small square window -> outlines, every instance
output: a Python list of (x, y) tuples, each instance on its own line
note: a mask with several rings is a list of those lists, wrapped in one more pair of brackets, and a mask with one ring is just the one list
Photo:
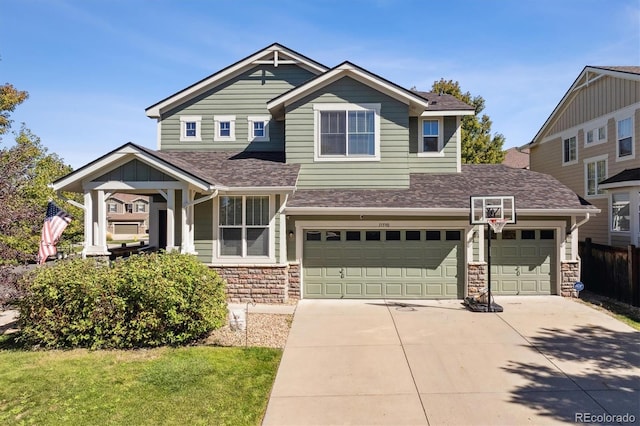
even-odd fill
[(426, 240), (429, 241), (436, 240), (440, 240), (441, 238), (440, 231), (427, 230), (425, 234), (426, 234)]
[(504, 240), (515, 240), (516, 238), (516, 231), (514, 230), (503, 230), (501, 239)]
[(526, 240), (534, 240), (535, 238), (535, 230), (522, 230), (521, 233), (521, 239)]
[(360, 241), (361, 239), (361, 232), (359, 231), (347, 231), (346, 234), (346, 240), (349, 241)]
[(365, 237), (367, 241), (380, 241), (381, 239), (381, 232), (379, 231), (366, 231), (365, 233)]
[(222, 116), (214, 116), (214, 141), (235, 141), (235, 116), (227, 115)]
[(339, 231), (327, 231), (326, 234), (326, 241), (340, 241), (341, 239), (341, 232)]
[(269, 141), (269, 124), (271, 117), (269, 116), (248, 116), (248, 141)]
[(200, 129), (201, 123), (201, 116), (180, 116), (180, 141), (201, 141), (201, 133)]
[(421, 239), (421, 231), (406, 231), (405, 236), (406, 240), (409, 241), (420, 241)]
[(386, 241), (399, 241), (401, 238), (401, 232), (399, 231), (386, 231)]
[(115, 203), (108, 203), (108, 212), (111, 213), (116, 213), (117, 211), (117, 204)]
[(547, 240), (553, 240), (555, 237), (555, 231), (552, 229), (549, 229), (545, 230), (540, 230), (540, 239)]
[(447, 241), (457, 241), (461, 240), (461, 232), (457, 230), (453, 230), (451, 231), (446, 231), (446, 232), (445, 236)]
[(231, 126), (230, 122), (226, 121), (221, 121), (219, 127), (219, 135), (222, 137), (228, 137), (230, 136)]
[(306, 240), (309, 241), (321, 241), (321, 232), (319, 231), (307, 231), (306, 234)]

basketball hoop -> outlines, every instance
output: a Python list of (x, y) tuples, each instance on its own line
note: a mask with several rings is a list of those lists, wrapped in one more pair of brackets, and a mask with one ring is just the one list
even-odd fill
[(503, 218), (489, 218), (488, 217), (487, 222), (495, 233), (501, 233), (505, 225), (507, 224), (508, 220)]

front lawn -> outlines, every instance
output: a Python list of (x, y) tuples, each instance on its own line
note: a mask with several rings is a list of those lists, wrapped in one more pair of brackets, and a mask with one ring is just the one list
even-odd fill
[(282, 353), (279, 349), (257, 348), (227, 348), (199, 346), (194, 347), (120, 351), (89, 351), (85, 350), (47, 351), (0, 350), (0, 424), (75, 425), (212, 425), (256, 425), (261, 422)]

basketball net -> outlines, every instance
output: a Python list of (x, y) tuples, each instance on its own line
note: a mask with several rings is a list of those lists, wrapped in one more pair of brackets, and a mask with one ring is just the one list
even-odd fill
[(491, 226), (492, 230), (496, 233), (501, 233), (503, 229), (507, 222), (507, 219), (501, 218), (489, 218), (488, 220), (487, 218), (487, 223)]

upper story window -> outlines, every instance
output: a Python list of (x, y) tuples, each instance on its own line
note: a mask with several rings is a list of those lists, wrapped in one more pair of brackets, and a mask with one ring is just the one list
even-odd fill
[(224, 116), (214, 116), (214, 141), (235, 141), (235, 116), (226, 115)]
[(248, 141), (269, 141), (269, 126), (270, 116), (248, 116)]
[(125, 209), (124, 209), (126, 213), (133, 213), (133, 205), (129, 203), (127, 203), (124, 205)]
[(599, 183), (607, 178), (607, 162), (606, 158), (595, 158), (597, 159), (585, 160), (585, 194), (589, 196), (603, 195), (605, 191), (599, 188)]
[(269, 256), (270, 214), (270, 202), (268, 196), (221, 196), (219, 202), (220, 255), (235, 257), (264, 257)]
[(180, 141), (201, 141), (201, 116), (180, 116)]
[(590, 146), (588, 145), (593, 145), (601, 143), (606, 142), (606, 126), (604, 125), (586, 131), (585, 138), (585, 145)]
[(563, 140), (563, 164), (575, 163), (577, 160), (577, 144), (575, 136), (568, 138)]
[(117, 204), (113, 202), (109, 202), (111, 203), (107, 203), (107, 208), (109, 213), (117, 213)]
[(622, 158), (626, 157), (629, 158), (634, 158), (633, 143), (633, 133), (632, 118), (630, 117), (625, 119), (617, 121), (617, 154), (618, 158)]
[(146, 212), (146, 203), (142, 202), (136, 202), (135, 205), (135, 211), (138, 213), (142, 213)]
[(379, 116), (380, 104), (315, 104), (315, 161), (332, 160), (361, 161), (380, 160), (380, 120)]
[(442, 139), (442, 128), (441, 121), (437, 119), (426, 119), (422, 121), (420, 148), (420, 153), (437, 153), (441, 151), (443, 146)]

